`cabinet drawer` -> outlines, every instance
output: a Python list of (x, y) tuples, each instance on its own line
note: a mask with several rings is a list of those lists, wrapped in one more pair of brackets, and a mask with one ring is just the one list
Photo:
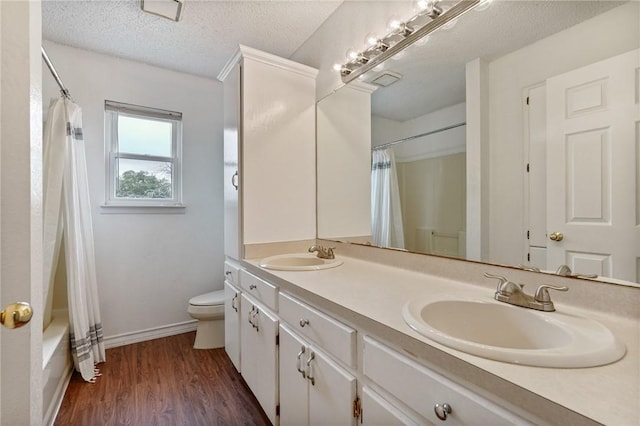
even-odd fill
[(286, 294), (280, 293), (279, 298), (279, 309), (280, 317), (294, 328), (300, 334), (315, 342), (323, 349), (348, 366), (356, 368), (356, 331), (321, 312)]
[(434, 423), (440, 422), (434, 410), (434, 405), (447, 403), (451, 408), (451, 413), (447, 415), (447, 424), (462, 425), (500, 425), (529, 424), (527, 421), (437, 373), (365, 335), (364, 340), (363, 360), (363, 371), (366, 376), (402, 402), (428, 420)]
[(232, 285), (239, 285), (239, 275), (240, 265), (228, 259), (224, 263), (224, 267), (225, 279), (229, 281)]
[(243, 269), (240, 272), (240, 285), (242, 289), (272, 310), (277, 312), (277, 305), (278, 301), (277, 296), (278, 291), (277, 287), (250, 273)]

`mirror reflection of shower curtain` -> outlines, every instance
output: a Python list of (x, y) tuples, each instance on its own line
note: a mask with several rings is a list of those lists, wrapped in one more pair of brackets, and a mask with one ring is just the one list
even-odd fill
[(44, 270), (45, 300), (54, 278), (60, 246), (64, 242), (67, 277), (71, 348), (75, 367), (86, 381), (94, 381), (97, 373), (95, 364), (106, 360), (98, 298), (94, 246), (81, 113), (80, 107), (69, 100), (60, 98), (50, 105), (44, 136), (45, 149), (44, 156), (44, 218)]
[(372, 186), (371, 191), (372, 209), (371, 213), (372, 227), (372, 243), (377, 246), (385, 247), (404, 248), (404, 237), (398, 180), (394, 154), (391, 148), (372, 151)]

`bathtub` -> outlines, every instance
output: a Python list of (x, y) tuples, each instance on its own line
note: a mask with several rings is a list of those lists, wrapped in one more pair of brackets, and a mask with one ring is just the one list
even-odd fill
[(70, 380), (73, 368), (70, 350), (68, 313), (67, 310), (55, 310), (53, 313), (53, 319), (43, 333), (43, 425), (52, 425), (62, 402), (65, 392)]

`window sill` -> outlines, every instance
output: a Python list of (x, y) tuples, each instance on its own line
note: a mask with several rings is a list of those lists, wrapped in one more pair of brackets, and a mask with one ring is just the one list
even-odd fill
[(184, 214), (186, 211), (186, 205), (182, 204), (170, 205), (135, 205), (119, 204), (115, 205), (111, 204), (104, 204), (100, 206), (100, 213), (103, 214)]

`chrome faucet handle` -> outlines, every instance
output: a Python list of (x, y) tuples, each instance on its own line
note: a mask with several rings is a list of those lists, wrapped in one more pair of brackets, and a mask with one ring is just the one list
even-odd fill
[(499, 280), (496, 291), (498, 293), (502, 293), (503, 289), (503, 286), (509, 282), (507, 278), (503, 276), (496, 275), (485, 272), (484, 275), (485, 277)]
[(334, 259), (335, 257), (335, 255), (333, 251), (336, 247), (330, 247), (326, 249), (326, 255), (328, 259)]
[(525, 265), (523, 264), (521, 264), (517, 266), (524, 270), (528, 271), (537, 272), (541, 272), (541, 271), (538, 267)]
[(566, 292), (570, 289), (567, 286), (559, 287), (548, 285), (540, 285), (537, 289), (535, 293), (534, 300), (541, 303), (551, 303), (551, 299), (548, 290), (549, 289)]
[(568, 265), (564, 265), (564, 264), (558, 267), (555, 273), (557, 275), (566, 276), (570, 276), (572, 273), (571, 269)]

